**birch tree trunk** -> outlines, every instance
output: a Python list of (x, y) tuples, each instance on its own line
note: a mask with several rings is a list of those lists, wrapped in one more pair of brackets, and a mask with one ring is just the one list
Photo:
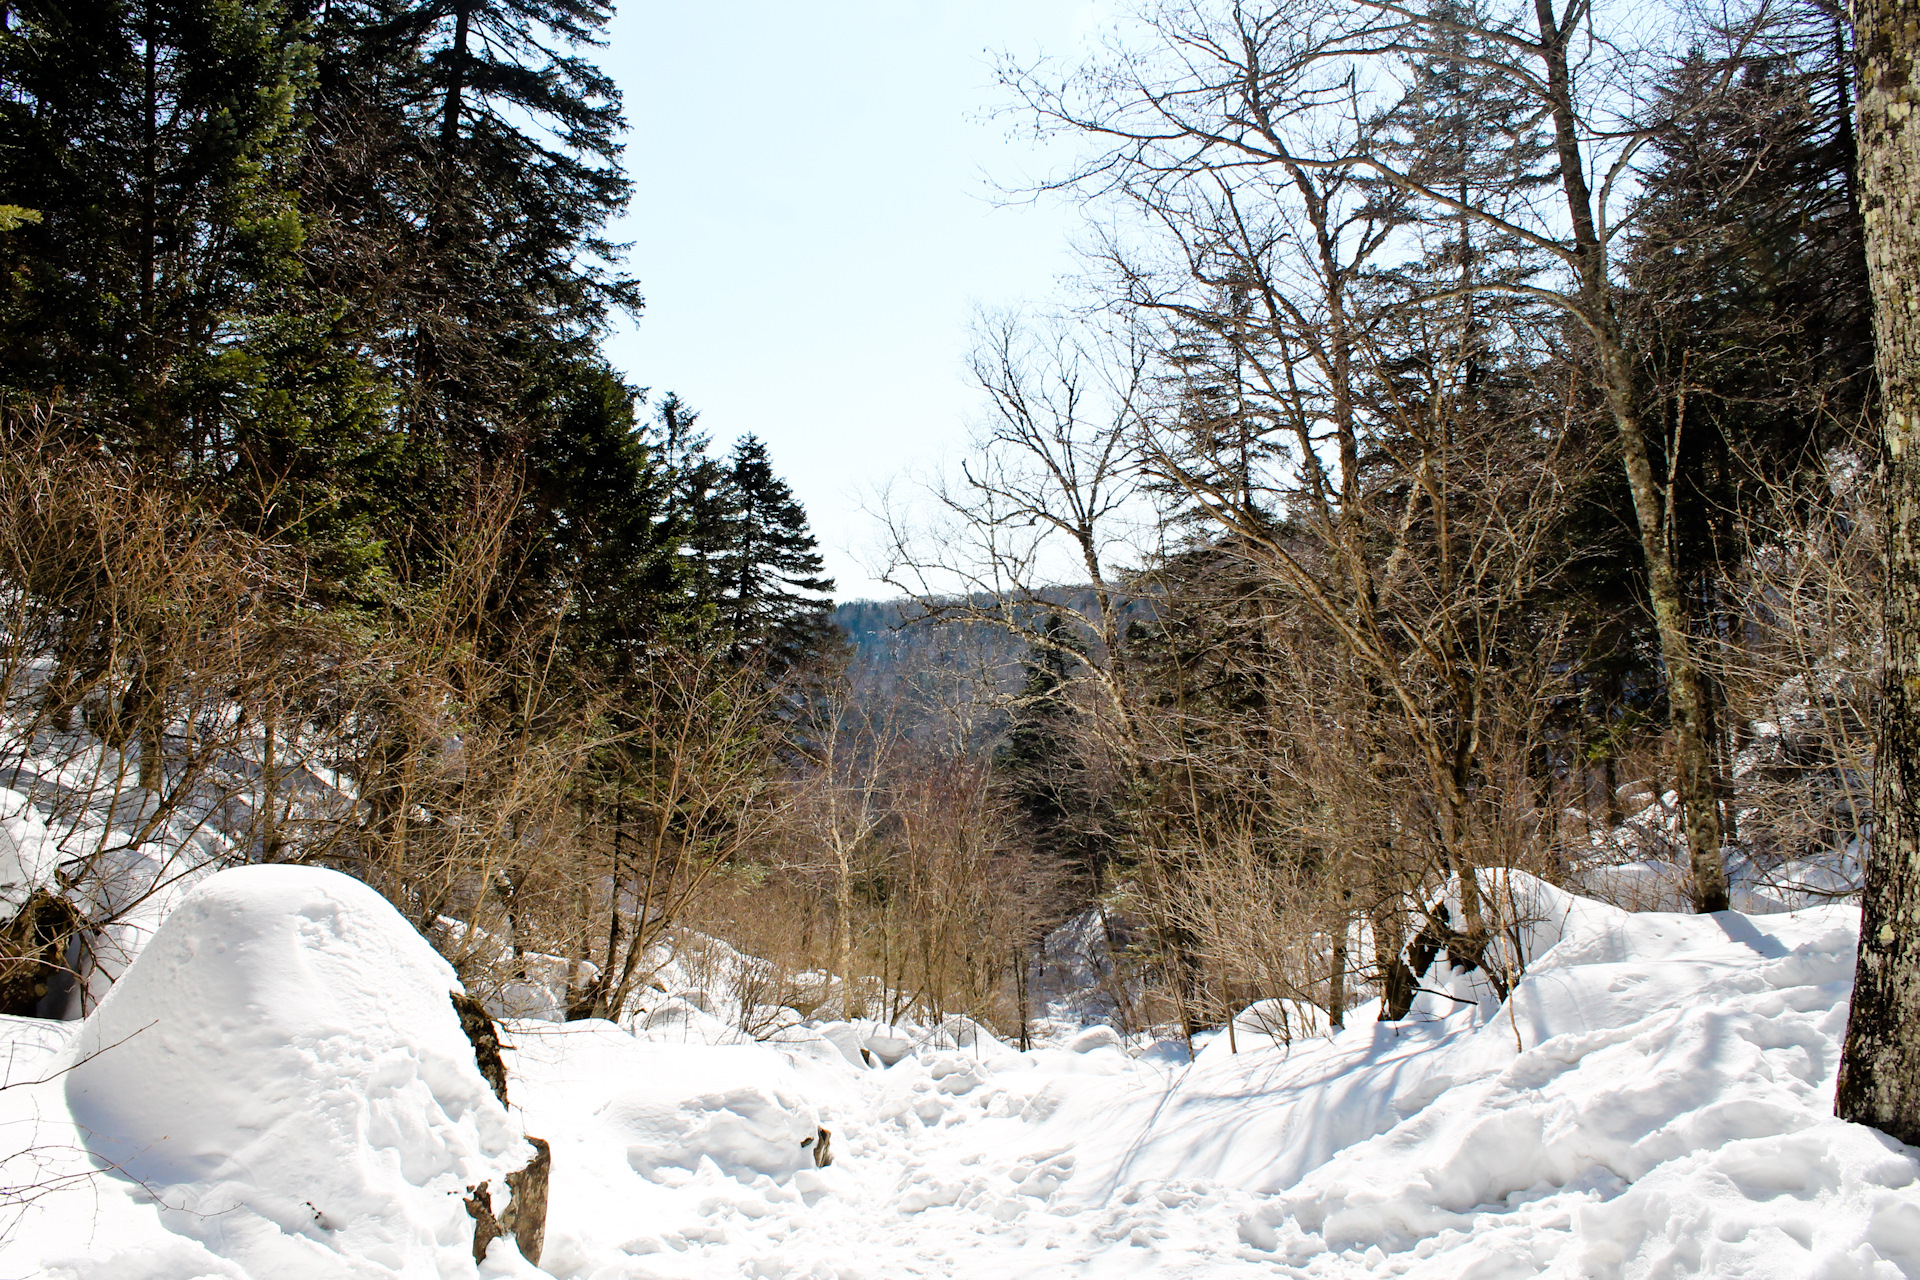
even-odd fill
[(1876, 765), (1876, 828), (1868, 870), (1855, 987), (1836, 1100), (1841, 1118), (1869, 1124), (1909, 1144), (1920, 1143), (1920, 720), (1920, 546), (1916, 546), (1916, 523), (1920, 523), (1920, 231), (1920, 125), (1912, 119), (1920, 88), (1914, 82), (1916, 44), (1920, 46), (1920, 0), (1855, 0), (1854, 19), (1859, 74), (1858, 123), (1860, 182), (1885, 434), (1888, 501), (1884, 616), (1885, 650)]

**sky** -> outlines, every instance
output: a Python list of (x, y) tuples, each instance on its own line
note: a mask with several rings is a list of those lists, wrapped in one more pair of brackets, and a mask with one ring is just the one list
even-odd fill
[(648, 300), (643, 317), (611, 338), (608, 354), (635, 384), (678, 395), (697, 410), (719, 453), (750, 431), (767, 442), (773, 464), (807, 509), (841, 601), (899, 594), (870, 576), (881, 544), (873, 512), (880, 491), (911, 492), (911, 480), (961, 456), (980, 408), (963, 371), (976, 309), (1045, 304), (1072, 270), (1077, 214), (1055, 198), (1010, 204), (995, 192), (1052, 172), (1061, 155), (1046, 153), (1018, 118), (994, 114), (1008, 99), (993, 83), (994, 53), (1073, 55), (1095, 17), (1095, 0), (729, 0), (725, 3), (630, 0), (617, 15), (598, 59), (621, 87), (630, 128), (625, 159), (636, 188), (629, 213), (616, 228)]

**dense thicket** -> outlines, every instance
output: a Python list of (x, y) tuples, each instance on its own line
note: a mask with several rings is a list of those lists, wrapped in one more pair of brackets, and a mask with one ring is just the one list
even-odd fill
[(1109, 49), (1068, 75), (1007, 63), (1002, 77), (1034, 120), (1082, 149), (1057, 184), (1101, 210), (1095, 280), (1105, 313), (1051, 330), (989, 324), (974, 366), (995, 418), (959, 482), (936, 496), (966, 536), (900, 537), (895, 578), (909, 588), (941, 568), (1034, 602), (1064, 562), (1085, 574), (1088, 607), (1064, 617), (921, 594), (928, 614), (999, 626), (1028, 647), (1027, 678), (995, 689), (1010, 731), (997, 759), (1027, 842), (1058, 866), (1085, 871), (1089, 842), (1102, 849), (1097, 902), (1174, 1014), (1191, 1029), (1263, 995), (1310, 1002), (1338, 1019), (1362, 991), (1399, 1017), (1435, 956), (1512, 981), (1500, 871), (1516, 867), (1640, 900), (1723, 908), (1731, 894), (1849, 892), (1870, 831), (1875, 495), (1873, 352), (1854, 151), (1850, 32), (1822, 9), (1770, 7), (1694, 28), (1676, 11), (1656, 42), (1584, 7), (1330, 0), (1306, 5), (1157, 6), (1114, 28)]
[[(805, 516), (754, 436), (717, 457), (678, 397), (648, 402), (601, 354), (600, 338), (642, 300), (607, 229), (628, 198), (619, 92), (592, 60), (611, 10), (575, 1), (140, 0), (131, 4), (7, 3), (0, 11), (0, 475), (8, 497), (0, 593), (8, 602), (5, 754), (23, 788), (95, 734), (124, 759), (79, 793), (42, 796), (84, 827), (97, 801), (108, 831), (62, 871), (80, 914), (16, 961), (72, 976), (141, 895), (119, 883), (150, 850), (177, 876), (202, 823), (217, 822), (232, 858), (323, 860), (372, 881), (466, 964), (505, 939), (512, 976), (529, 948), (567, 957), (573, 1012), (617, 1012), (697, 888), (747, 851), (791, 762), (792, 682), (836, 655), (825, 576)], [(151, 810), (129, 826), (109, 796), (137, 784)]]

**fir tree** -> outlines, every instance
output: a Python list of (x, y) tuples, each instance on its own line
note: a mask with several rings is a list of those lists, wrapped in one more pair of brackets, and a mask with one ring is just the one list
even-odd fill
[[(599, 40), (609, 11), (600, 5), (561, 3), (416, 4), (383, 0), (332, 0), (311, 10), (318, 69), (309, 111), (300, 196), (311, 216), (304, 259), (309, 287), (337, 303), (330, 330), (390, 392), (385, 413), (393, 486), (410, 493), (453, 494), (480, 468), (545, 466), (540, 454), (599, 379), (596, 344), (614, 311), (639, 308), (638, 287), (616, 270), (620, 250), (602, 234), (630, 190), (619, 162), (620, 99), (610, 80), (582, 54)], [(391, 512), (381, 532), (419, 573), (432, 574), (438, 510), (417, 502)]]
[(764, 443), (751, 434), (739, 439), (726, 466), (726, 548), (713, 565), (719, 621), (733, 636), (737, 656), (753, 651), (777, 671), (796, 665), (832, 646), (836, 633), (831, 617), (833, 581), (822, 576), (823, 563), (805, 513), (786, 483), (773, 472)]
[(236, 416), (266, 367), (245, 354), (283, 301), (277, 289), (294, 275), (303, 229), (292, 187), (298, 98), (309, 77), (309, 51), (281, 6), (226, 0), (142, 0), (61, 4), (28, 0), (9, 6), (9, 21), (0, 33), (0, 137), (6, 138), (0, 202), (34, 210), (0, 244), (0, 384), (41, 393), (56, 387), (88, 397), (99, 429), (163, 462), (205, 465), (227, 447)]
[(1626, 263), (1630, 285), (1627, 316), (1637, 338), (1652, 402), (1664, 419), (1657, 465), (1675, 477), (1676, 560), (1689, 577), (1716, 573), (1744, 551), (1756, 499), (1766, 502), (1819, 469), (1820, 455), (1856, 430), (1869, 396), (1873, 359), (1867, 267), (1853, 186), (1855, 161), (1843, 45), (1838, 47), (1814, 30), (1789, 57), (1777, 49), (1743, 67), (1736, 87), (1714, 90), (1725, 68), (1691, 55), (1661, 87), (1686, 125), (1656, 139)]
[(601, 363), (572, 366), (554, 394), (554, 427), (529, 453), (526, 534), (535, 547), (530, 577), (569, 602), (569, 634), (577, 651), (617, 677), (631, 671), (650, 643), (678, 635), (698, 624), (689, 614), (694, 569), (684, 553), (685, 524), (674, 504), (675, 477), (657, 432), (639, 423), (634, 407), (641, 394)]
[(444, 429), (466, 447), (505, 428), (491, 418), (557, 342), (579, 348), (602, 332), (611, 310), (639, 307), (638, 288), (610, 265), (620, 252), (602, 233), (631, 190), (619, 161), (619, 92), (580, 51), (597, 43), (611, 11), (600, 4), (537, 0), (413, 4), (346, 0), (326, 5), (318, 37), (322, 49), (307, 188), (311, 204), (328, 212), (321, 265), (345, 269), (334, 285), (370, 303), (363, 322), (387, 361), (419, 380), (410, 414), (415, 429)]

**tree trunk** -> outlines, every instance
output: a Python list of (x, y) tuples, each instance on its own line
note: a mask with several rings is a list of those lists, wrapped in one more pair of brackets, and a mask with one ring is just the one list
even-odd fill
[(852, 968), (852, 928), (853, 900), (851, 866), (851, 854), (844, 842), (836, 837), (832, 843), (835, 860), (833, 970), (841, 982), (841, 1016), (850, 1019), (864, 1016), (864, 1005), (856, 999)]
[(1327, 1008), (1330, 1024), (1337, 1029), (1343, 1027), (1346, 1008), (1346, 972), (1348, 965), (1348, 935), (1351, 921), (1343, 911), (1339, 918), (1333, 938), (1328, 1004)]
[(1920, 43), (1920, 0), (1856, 0), (1854, 15), (1859, 74), (1858, 129), (1861, 192), (1884, 425), (1889, 510), (1886, 525), (1885, 652), (1876, 755), (1876, 829), (1868, 865), (1855, 985), (1835, 1104), (1840, 1117), (1871, 1125), (1909, 1144), (1920, 1143), (1920, 719), (1920, 546), (1915, 543), (1920, 504), (1920, 262), (1920, 129), (1911, 116), (1920, 91), (1914, 80), (1915, 47)]
[(1678, 785), (1693, 876), (1695, 908), (1702, 912), (1722, 911), (1729, 906), (1711, 748), (1705, 723), (1709, 692), (1693, 652), (1684, 600), (1674, 568), (1667, 516), (1672, 494), (1662, 495), (1654, 474), (1646, 434), (1640, 416), (1636, 374), (1622, 337), (1614, 305), (1605, 244), (1601, 239), (1580, 142), (1580, 123), (1572, 82), (1571, 47), (1580, 6), (1569, 6), (1563, 22), (1553, 14), (1552, 0), (1535, 0), (1562, 187), (1572, 226), (1582, 318), (1594, 342), (1603, 388), (1615, 426), (1632, 497), (1674, 726)]
[(440, 140), (442, 151), (450, 154), (459, 142), (459, 128), (468, 62), (469, 25), (471, 6), (467, 4), (458, 4), (455, 10), (455, 28), (449, 47), (450, 77), (443, 100)]
[(277, 771), (278, 765), (276, 747), (275, 720), (269, 715), (264, 724), (261, 786), (262, 802), (261, 841), (261, 860), (268, 863), (279, 861), (282, 850), (278, 808), (280, 804)]
[(1031, 1022), (1028, 966), (1029, 962), (1025, 948), (1017, 945), (1014, 950), (1014, 972), (1019, 1021), (1019, 1048), (1024, 1053), (1032, 1048), (1030, 1032)]
[(1380, 977), (1382, 1000), (1378, 1021), (1397, 1021), (1409, 1012), (1416, 992), (1417, 978), (1401, 955), (1405, 940), (1403, 924), (1396, 904), (1388, 903), (1375, 908), (1372, 917), (1376, 964)]
[[(1653, 472), (1643, 428), (1636, 413), (1620, 404), (1614, 414), (1640, 534), (1648, 588), (1666, 676), (1669, 710), (1674, 732), (1677, 784), (1690, 859), (1696, 910), (1703, 912), (1723, 911), (1730, 906), (1723, 859), (1718, 787), (1713, 770), (1713, 745), (1708, 724), (1710, 705), (1707, 683), (1695, 657), (1683, 599), (1667, 541), (1665, 511), (1671, 495), (1663, 502)], [(1623, 386), (1617, 393), (1612, 382), (1631, 383), (1623, 352), (1605, 363), (1621, 366), (1608, 372), (1610, 400), (1627, 401), (1632, 393)]]

